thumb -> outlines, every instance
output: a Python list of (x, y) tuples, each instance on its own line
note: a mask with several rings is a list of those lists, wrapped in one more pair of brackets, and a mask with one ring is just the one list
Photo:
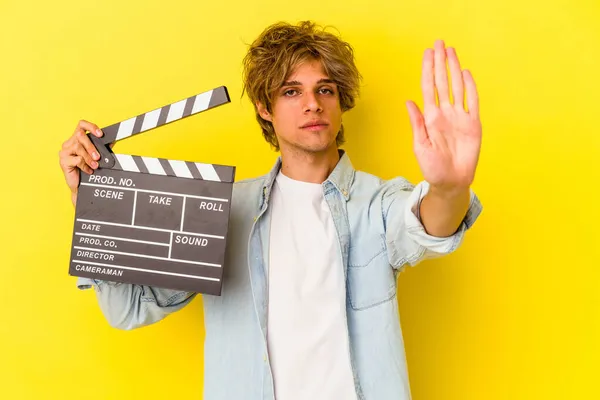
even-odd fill
[(415, 142), (422, 145), (425, 145), (430, 143), (428, 135), (425, 126), (424, 122), (424, 118), (418, 106), (414, 102), (409, 100), (406, 103), (407, 108)]

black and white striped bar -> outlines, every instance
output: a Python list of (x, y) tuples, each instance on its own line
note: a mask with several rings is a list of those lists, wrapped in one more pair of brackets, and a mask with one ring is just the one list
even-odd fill
[(114, 154), (116, 161), (112, 169), (134, 172), (148, 173), (154, 175), (173, 176), (190, 179), (195, 179), (222, 182), (233, 182), (234, 176), (234, 168), (230, 166), (176, 160), (172, 160), (122, 154)]
[(162, 107), (153, 110), (114, 124), (102, 128), (104, 135), (99, 141), (105, 145), (167, 124), (207, 110), (230, 102), (229, 95), (226, 86), (221, 86), (213, 89)]

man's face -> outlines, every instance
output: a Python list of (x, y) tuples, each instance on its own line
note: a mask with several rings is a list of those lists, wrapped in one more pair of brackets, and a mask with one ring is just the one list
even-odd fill
[(312, 60), (302, 63), (291, 73), (282, 86), (274, 95), (272, 113), (268, 113), (264, 108), (259, 105), (259, 112), (264, 119), (272, 122), (282, 152), (289, 150), (299, 150), (313, 153), (326, 151), (336, 146), (336, 138), (341, 126), (342, 116), (337, 85), (329, 79), (319, 61)]

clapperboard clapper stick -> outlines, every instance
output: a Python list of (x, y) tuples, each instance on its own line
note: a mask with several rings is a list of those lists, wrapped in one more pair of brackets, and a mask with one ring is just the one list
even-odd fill
[(99, 167), (92, 175), (82, 174), (76, 205), (69, 274), (104, 281), (139, 284), (217, 295), (221, 293), (223, 270), (235, 167), (229, 166), (113, 153), (109, 145), (117, 141), (230, 102), (226, 87), (222, 86), (103, 128), (103, 138), (88, 135), (100, 153)]

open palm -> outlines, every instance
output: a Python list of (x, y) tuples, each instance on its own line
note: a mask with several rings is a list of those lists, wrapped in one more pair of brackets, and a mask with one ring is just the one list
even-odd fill
[[(474, 79), (468, 70), (462, 70), (454, 48), (445, 48), (443, 41), (435, 41), (434, 49), (427, 49), (423, 57), (422, 86), (424, 105), (423, 114), (413, 101), (406, 102), (414, 137), (414, 152), (425, 180), (432, 186), (445, 190), (453, 190), (467, 188), (473, 182), (481, 145), (482, 130), (479, 115), (478, 95)], [(446, 61), (450, 71), (453, 102), (451, 101)]]

